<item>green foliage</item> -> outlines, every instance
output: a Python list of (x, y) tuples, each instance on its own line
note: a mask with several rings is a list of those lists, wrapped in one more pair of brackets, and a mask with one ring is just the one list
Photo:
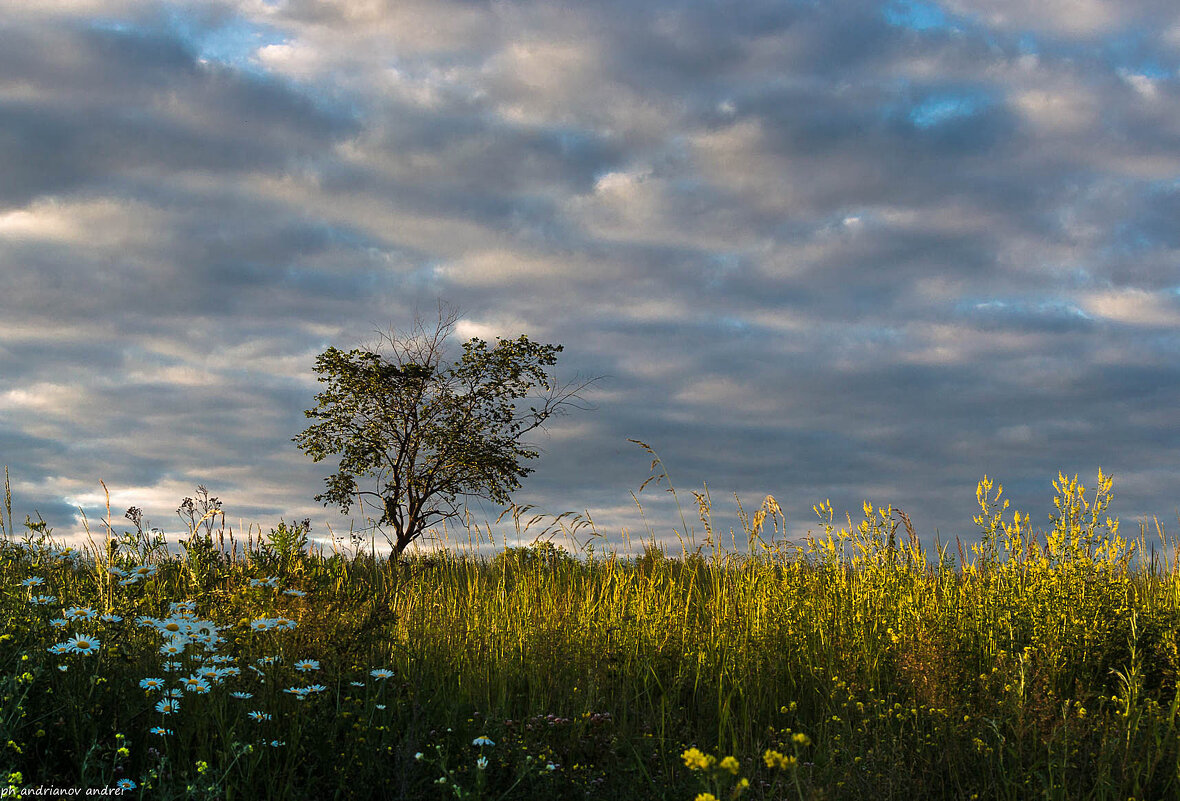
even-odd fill
[[(547, 373), (563, 347), (532, 342), (526, 335), (490, 344), (476, 337), (464, 343), (458, 360), (446, 362), (445, 346), (456, 318), (441, 315), (433, 333), (420, 328), (409, 338), (388, 337), (389, 356), (358, 348), (345, 352), (331, 346), (317, 358), (315, 371), (326, 388), (316, 396), (316, 407), (304, 413), (315, 422), (293, 440), (316, 462), (338, 455), (338, 467), (316, 499), (347, 511), (357, 501), (371, 496), (380, 512), (377, 524), (393, 527), (392, 553), (399, 554), (431, 525), (458, 515), (459, 496), (481, 496), (504, 505), (532, 469), (525, 464), (539, 454), (521, 438), (570, 404), (577, 390), (556, 385)], [(524, 411), (520, 403), (538, 389), (544, 393)], [(358, 481), (369, 480), (373, 489), (362, 489)]]
[[(1173, 541), (1160, 532), (1168, 559), (1132, 561), (1147, 537), (1124, 542), (1108, 515), (1109, 483), (1099, 480), (1097, 498), (1058, 478), (1059, 512), (1047, 533), (1030, 530), (1023, 515), (996, 508), (997, 484), (981, 488), (985, 540), (957, 564), (895, 534), (909, 520), (897, 510), (865, 503), (862, 520), (839, 524), (829, 503), (818, 505), (819, 530), (801, 542), (755, 539), (755, 553), (688, 550), (686, 558), (668, 558), (653, 539), (641, 554), (586, 557), (548, 544), (503, 550), (491, 558), (446, 550), (390, 561), (309, 548), (306, 525), (282, 523), (244, 552), (221, 547), (220, 528), (204, 526), (198, 500), (186, 522), (217, 555), (206, 559), (162, 551), (138, 530), (87, 555), (55, 545), (48, 527), (30, 519), (23, 540), (0, 539), (0, 777), (17, 789), (44, 785), (106, 787), (130, 779), (150, 798), (434, 798), (689, 799), (702, 792), (719, 798), (1108, 799), (1178, 797), (1180, 790), (1180, 579)], [(202, 693), (183, 689), (176, 713), (157, 711), (163, 696), (140, 682), (157, 676), (172, 690), (213, 665), (235, 668)], [(196, 633), (176, 657), (161, 654), (167, 620), (216, 625), (216, 638)], [(49, 649), (75, 635), (91, 636), (102, 644), (90, 653), (52, 653)]]
[(309, 542), (310, 518), (290, 525), (281, 520), (277, 528), (272, 528), (258, 551), (254, 553), (255, 560), (262, 568), (274, 571), (284, 576), (292, 570), (293, 566), (301, 562), (306, 555)]
[(573, 557), (563, 548), (547, 541), (540, 541), (528, 547), (509, 547), (497, 553), (492, 561), (493, 567), (509, 572), (540, 569), (551, 570), (559, 568), (562, 564)]

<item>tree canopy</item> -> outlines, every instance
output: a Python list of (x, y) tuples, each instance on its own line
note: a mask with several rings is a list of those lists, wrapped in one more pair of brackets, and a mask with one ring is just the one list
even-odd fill
[(315, 422), (293, 439), (315, 462), (339, 455), (338, 471), (325, 479), (326, 491), (315, 497), (326, 505), (336, 504), (346, 515), (354, 503), (372, 505), (380, 514), (376, 524), (393, 529), (389, 540), (395, 557), (433, 525), (459, 514), (461, 497), (479, 496), (504, 505), (533, 469), (526, 464), (540, 453), (522, 438), (580, 400), (578, 393), (593, 381), (558, 384), (550, 373), (563, 346), (537, 343), (522, 334), (515, 339), (497, 339), (493, 345), (477, 337), (464, 342), (456, 359), (447, 361), (447, 343), (454, 330), (458, 314), (440, 307), (438, 322), (431, 331), (418, 320), (409, 335), (383, 334), (379, 350), (329, 348), (318, 356), (314, 370), (326, 388), (316, 395), (316, 406), (304, 414)]

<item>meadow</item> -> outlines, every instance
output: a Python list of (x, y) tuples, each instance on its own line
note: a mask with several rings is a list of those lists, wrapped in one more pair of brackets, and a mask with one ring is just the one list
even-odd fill
[(285, 523), (241, 543), (211, 509), (189, 508), (189, 529), (177, 551), (136, 518), (108, 520), (84, 549), (64, 548), (39, 519), (15, 531), (9, 498), (0, 550), (0, 699), (0, 792), (33, 798), (36, 788), (120, 788), (124, 797), (162, 799), (728, 799), (1159, 799), (1180, 797), (1180, 580), (1171, 540), (1159, 524), (1126, 539), (1109, 512), (1113, 483), (1101, 473), (1095, 488), (1058, 476), (1054, 517), (1043, 531), (1008, 506), (991, 480), (979, 483), (975, 542), (923, 545), (903, 512), (866, 503), (857, 522), (820, 503), (811, 535), (788, 542), (781, 511), (772, 498), (722, 531), (706, 492), (675, 528), (680, 545), (666, 550), (649, 541), (630, 554), (591, 547), (569, 552), (548, 538), (571, 521), (514, 518), (523, 535), (545, 529), (530, 547), (420, 551), (391, 562), (374, 550), (310, 547), (306, 525)]

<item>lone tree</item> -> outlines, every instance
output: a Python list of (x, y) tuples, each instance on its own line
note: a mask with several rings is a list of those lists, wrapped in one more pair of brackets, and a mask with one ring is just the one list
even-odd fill
[(328, 388), (316, 395), (317, 406), (304, 414), (315, 422), (293, 440), (316, 462), (339, 454), (339, 470), (324, 480), (328, 489), (315, 500), (338, 505), (346, 515), (353, 503), (370, 504), (381, 513), (376, 525), (392, 527), (394, 538), (387, 535), (394, 559), (433, 524), (460, 515), (460, 497), (478, 496), (504, 505), (532, 469), (523, 464), (540, 453), (521, 438), (570, 406), (582, 408), (578, 393), (594, 380), (556, 384), (549, 372), (563, 346), (535, 343), (523, 334), (512, 340), (497, 339), (494, 345), (475, 337), (464, 343), (457, 361), (447, 361), (446, 345), (455, 328), (459, 313), (440, 304), (437, 324), (428, 329), (417, 317), (409, 334), (382, 333), (377, 352), (358, 348), (345, 352), (331, 346), (317, 357), (315, 371)]

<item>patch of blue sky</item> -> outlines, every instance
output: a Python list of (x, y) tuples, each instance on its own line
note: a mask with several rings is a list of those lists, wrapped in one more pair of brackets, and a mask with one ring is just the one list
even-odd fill
[(1040, 43), (1034, 34), (1026, 32), (1021, 34), (1018, 38), (1017, 44), (1019, 51), (1022, 55), (1039, 55), (1041, 48)]
[[(286, 43), (290, 38), (274, 27), (257, 23), (238, 17), (215, 17), (173, 10), (166, 17), (166, 25), (169, 32), (187, 45), (196, 57), (208, 63), (219, 64), (258, 78), (269, 80), (276, 78), (256, 57), (262, 47)], [(319, 111), (342, 120), (357, 120), (362, 114), (361, 105), (355, 96), (325, 90), (322, 86), (309, 85), (299, 90)]]
[(1161, 60), (1159, 50), (1153, 33), (1144, 29), (1133, 29), (1107, 39), (1103, 43), (1106, 59), (1114, 69), (1126, 73), (1143, 76), (1155, 80), (1173, 77), (1176, 73), (1175, 65), (1170, 66)]
[(1030, 299), (1004, 299), (1000, 298), (980, 299), (963, 299), (955, 305), (955, 310), (959, 313), (973, 314), (980, 313), (1030, 318), (1073, 318), (1089, 320), (1090, 316), (1075, 304), (1065, 300), (1055, 298), (1038, 300)]
[(912, 107), (907, 115), (909, 120), (916, 128), (927, 129), (976, 115), (989, 105), (989, 100), (985, 95), (975, 92), (944, 92), (929, 95)]
[(133, 30), (133, 26), (125, 20), (96, 17), (87, 21), (88, 27), (94, 30), (121, 33), (127, 33)]
[(228, 65), (238, 69), (259, 72), (263, 71), (256, 57), (258, 50), (265, 46), (284, 43), (288, 38), (276, 29), (240, 18), (219, 19), (215, 21), (204, 17), (187, 14), (181, 11), (173, 11), (169, 17), (169, 25), (173, 32), (193, 49), (198, 58), (211, 62)]
[(1130, 70), (1135, 74), (1140, 75), (1155, 80), (1163, 79), (1172, 77), (1176, 75), (1176, 71), (1165, 67), (1154, 61), (1147, 61), (1139, 64)]
[(1163, 236), (1160, 230), (1152, 230), (1136, 223), (1120, 223), (1115, 228), (1115, 234), (1107, 246), (1102, 249), (1104, 255), (1115, 257), (1136, 256), (1151, 252), (1168, 246), (1167, 237)]
[(882, 15), (888, 24), (898, 27), (902, 27), (921, 32), (937, 30), (955, 30), (959, 27), (943, 8), (936, 3), (926, 2), (919, 0), (891, 0), (882, 10)]

